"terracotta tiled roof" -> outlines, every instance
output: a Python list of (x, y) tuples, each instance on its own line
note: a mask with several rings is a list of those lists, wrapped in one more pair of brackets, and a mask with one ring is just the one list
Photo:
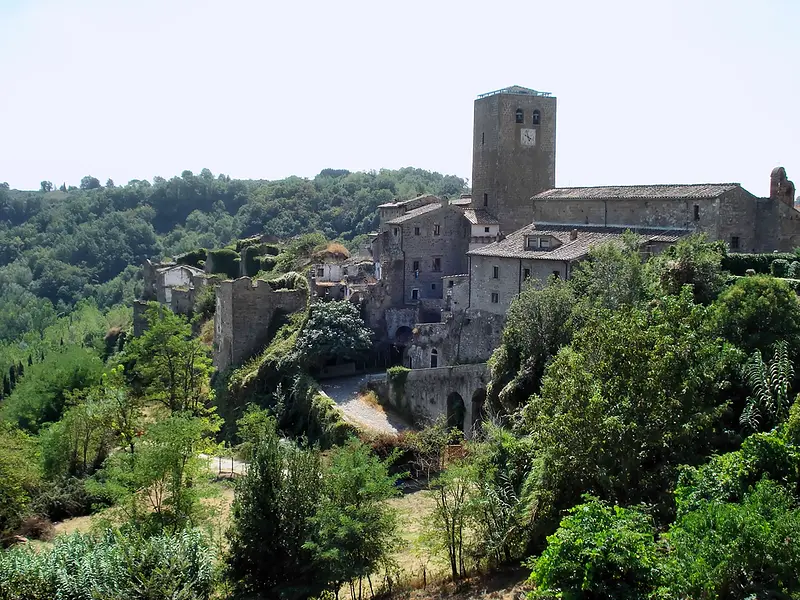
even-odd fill
[(499, 224), (499, 221), (487, 211), (484, 209), (467, 209), (463, 211), (465, 216), (472, 224)]
[(472, 202), (471, 196), (467, 198), (459, 198), (450, 200), (450, 204), (452, 205), (464, 207), (462, 206), (470, 206)]
[[(473, 256), (481, 256), (566, 261), (577, 260), (587, 255), (591, 247), (604, 242), (620, 240), (626, 228), (584, 226), (580, 227), (549, 225), (538, 228), (534, 225), (529, 225), (514, 232), (501, 241), (488, 244), (467, 253)], [(647, 242), (673, 243), (690, 232), (686, 230), (672, 230), (645, 228), (631, 229)], [(552, 249), (540, 249), (530, 250), (526, 248), (526, 239), (528, 235), (548, 236), (558, 239), (561, 245)], [(576, 239), (571, 239), (573, 229), (577, 231)]]
[(715, 184), (677, 184), (655, 185), (612, 186), (559, 188), (550, 189), (533, 196), (533, 200), (542, 199), (676, 199), (690, 198), (701, 199), (715, 198), (730, 190), (741, 186), (737, 183), (719, 183)]
[(442, 203), (431, 203), (409, 211), (403, 215), (394, 218), (385, 222), (388, 224), (401, 224), (405, 222), (421, 216), (425, 214), (442, 208)]

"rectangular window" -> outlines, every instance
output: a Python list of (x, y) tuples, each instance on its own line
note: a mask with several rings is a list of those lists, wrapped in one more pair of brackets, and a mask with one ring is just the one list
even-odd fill
[(432, 283), (431, 286), (431, 290), (436, 290), (436, 283)]
[(319, 267), (317, 270), (317, 277), (323, 277), (324, 275), (324, 269), (323, 267)]
[(420, 234), (420, 228), (418, 227), (414, 227), (414, 235), (419, 236)]
[(420, 261), (418, 260), (414, 260), (412, 264), (412, 270), (418, 273), (420, 265)]
[(393, 233), (395, 237), (398, 236), (399, 232), (399, 228), (395, 227), (393, 230)]
[(738, 236), (732, 236), (731, 239), (730, 244), (730, 248), (733, 250), (738, 250), (740, 245)]
[(540, 238), (540, 248), (545, 249), (549, 249), (550, 245), (550, 239), (548, 238)]
[(438, 224), (434, 224), (433, 227), (433, 235), (435, 236), (439, 236), (440, 234), (440, 225)]
[(499, 294), (496, 292), (492, 292), (491, 295), (491, 303), (497, 304), (498, 302), (499, 304)]
[(499, 279), (499, 267), (497, 266), (493, 266), (493, 278), (495, 279)]
[(490, 228), (489, 227), (485, 227), (484, 230), (485, 233), (489, 233), (490, 232)]
[(411, 299), (414, 300), (418, 300), (419, 298), (419, 289), (415, 288), (411, 290)]
[(440, 272), (441, 270), (441, 258), (439, 257), (434, 257), (433, 260), (433, 272)]
[(553, 271), (553, 276), (558, 279), (559, 277), (560, 279), (560, 271), (556, 270)]
[(488, 206), (488, 193), (484, 193), (483, 196), (483, 204), (485, 207)]
[(694, 207), (694, 219), (695, 221), (699, 221), (700, 217), (700, 209), (699, 205), (695, 204)]
[(453, 280), (449, 280), (448, 283), (448, 288), (452, 288), (454, 284)]
[(523, 271), (523, 280), (526, 280), (530, 279), (531, 275), (531, 269), (529, 268), (524, 268)]
[(537, 237), (529, 236), (527, 239), (527, 243), (526, 245), (529, 250), (537, 249), (539, 241)]
[(484, 145), (485, 143), (485, 132), (482, 132), (481, 144)]

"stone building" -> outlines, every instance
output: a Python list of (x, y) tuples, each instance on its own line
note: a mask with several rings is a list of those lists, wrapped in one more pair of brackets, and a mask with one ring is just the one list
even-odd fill
[[(592, 246), (603, 243), (620, 241), (627, 228), (620, 228), (586, 225), (547, 225), (531, 224), (516, 231), (504, 239), (469, 252), (470, 270), (469, 308), (504, 316), (512, 301), (521, 291), (528, 281), (545, 281), (552, 276), (568, 280), (575, 264), (586, 258)], [(657, 229), (639, 228), (633, 230), (641, 239), (643, 249), (653, 253), (661, 251), (665, 246), (676, 242), (680, 237), (689, 233), (686, 229)]]
[(145, 314), (148, 302), (155, 301), (169, 306), (172, 311), (178, 314), (189, 315), (193, 312), (198, 294), (206, 284), (206, 275), (203, 270), (187, 265), (178, 264), (171, 262), (155, 263), (147, 259), (143, 267), (143, 289), (141, 299), (134, 301), (133, 312), (134, 335), (141, 335), (145, 330), (147, 326)]

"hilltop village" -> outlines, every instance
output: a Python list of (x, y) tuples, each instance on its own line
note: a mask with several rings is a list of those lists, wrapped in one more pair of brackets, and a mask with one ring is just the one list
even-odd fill
[[(586, 258), (593, 245), (621, 239), (628, 230), (638, 235), (642, 253), (653, 255), (691, 233), (704, 233), (709, 240), (725, 242), (730, 253), (788, 252), (800, 245), (800, 213), (794, 207), (795, 189), (782, 167), (776, 167), (769, 176), (769, 197), (758, 197), (736, 183), (716, 183), (560, 188), (556, 186), (556, 96), (524, 87), (514, 86), (479, 95), (474, 104), (472, 194), (450, 199), (427, 195), (379, 205), (379, 229), (358, 256), (326, 255), (308, 271), (309, 289), (281, 289), (247, 276), (248, 248), (244, 247), (238, 271), (217, 285), (213, 351), (214, 365), (220, 372), (247, 361), (268, 343), (275, 315), (303, 310), (311, 297), (322, 300), (342, 299), (357, 304), (374, 335), (376, 366), (399, 364), (410, 368), (400, 409), (421, 420), (446, 414), (469, 436), (483, 409), (488, 379), (486, 362), (500, 342), (507, 308), (528, 282), (544, 282), (551, 277), (570, 279), (574, 265)], [(189, 314), (214, 267), (209, 259), (202, 268), (180, 263), (147, 263), (144, 269), (145, 292), (134, 308), (137, 333), (141, 333), (145, 303), (154, 300), (170, 306), (177, 313)], [(354, 373), (355, 364), (330, 365), (329, 375)]]

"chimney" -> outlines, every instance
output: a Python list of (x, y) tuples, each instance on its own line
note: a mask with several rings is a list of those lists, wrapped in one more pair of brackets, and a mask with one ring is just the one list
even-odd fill
[(572, 229), (572, 230), (570, 233), (570, 240), (573, 241), (577, 239), (578, 234), (578, 230), (576, 229)]

